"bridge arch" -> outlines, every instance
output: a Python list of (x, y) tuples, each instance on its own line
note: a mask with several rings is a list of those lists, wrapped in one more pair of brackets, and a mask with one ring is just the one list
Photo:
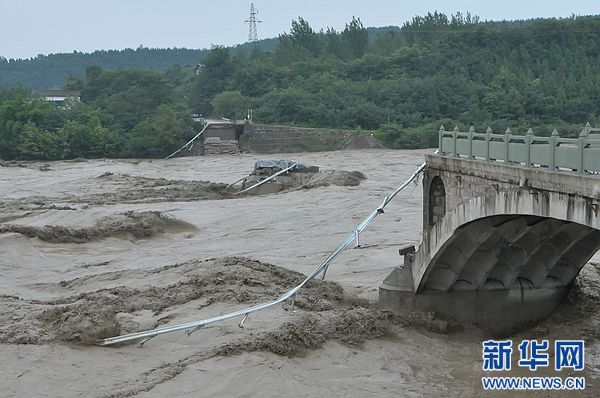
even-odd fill
[(568, 286), (574, 279), (585, 264), (600, 248), (600, 204), (588, 198), (556, 192), (515, 189), (491, 195), (483, 195), (464, 202), (456, 208), (450, 211), (426, 233), (413, 261), (412, 273), (415, 291), (434, 290), (446, 292), (460, 290), (491, 290)]
[(600, 231), (589, 226), (570, 221), (532, 215), (506, 214), (480, 218), (463, 225), (456, 230), (451, 239), (447, 240), (433, 258), (426, 279), (422, 283), (421, 290), (436, 290), (445, 292), (463, 290), (499, 290), (529, 288), (549, 288), (569, 286), (581, 269), (600, 247)]

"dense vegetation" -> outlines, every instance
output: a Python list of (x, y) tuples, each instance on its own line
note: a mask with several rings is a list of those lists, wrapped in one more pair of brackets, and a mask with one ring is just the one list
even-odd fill
[[(0, 53), (0, 87), (14, 87), (21, 85), (37, 90), (54, 89), (59, 89), (70, 76), (84, 76), (88, 66), (96, 65), (108, 70), (135, 68), (147, 69), (157, 72), (163, 72), (174, 65), (194, 67), (205, 57), (209, 50), (203, 49), (190, 49), (182, 48), (162, 49), (139, 46), (135, 49), (113, 50), (100, 50), (89, 53), (77, 52), (45, 55), (41, 54), (31, 59), (5, 59)], [(277, 45), (277, 39), (264, 39), (257, 44), (262, 51), (273, 51)], [(232, 54), (239, 52), (247, 52), (251, 45), (247, 43), (230, 48)]]
[(58, 107), (34, 99), (22, 88), (0, 89), (0, 158), (40, 158), (49, 159), (82, 156), (162, 156), (182, 143), (193, 134), (189, 114), (196, 113), (242, 119), (251, 106), (255, 121), (317, 127), (332, 127), (376, 130), (379, 137), (389, 146), (410, 148), (436, 145), (439, 125), (473, 125), (481, 131), (489, 125), (498, 132), (510, 126), (514, 133), (532, 126), (537, 134), (546, 134), (556, 127), (564, 135), (576, 133), (584, 122), (599, 123), (600, 105), (600, 16), (506, 22), (481, 22), (470, 14), (449, 16), (434, 13), (412, 19), (401, 28), (365, 29), (359, 19), (354, 18), (341, 33), (330, 29), (316, 33), (303, 18), (293, 21), (290, 32), (281, 35), (273, 51), (237, 51), (215, 46), (198, 61), (204, 65), (196, 74), (192, 66), (174, 66), (160, 72), (137, 69), (107, 70), (97, 66), (88, 67), (85, 76), (68, 78), (64, 87), (82, 91), (82, 102)]

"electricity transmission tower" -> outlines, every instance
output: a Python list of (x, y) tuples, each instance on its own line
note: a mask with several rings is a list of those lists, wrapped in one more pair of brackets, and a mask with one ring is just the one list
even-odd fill
[(258, 41), (257, 28), (257, 23), (261, 23), (263, 21), (255, 19), (258, 12), (258, 10), (254, 8), (254, 4), (252, 2), (251, 4), (250, 17), (244, 22), (249, 24), (249, 29), (248, 42), (251, 43), (255, 43)]

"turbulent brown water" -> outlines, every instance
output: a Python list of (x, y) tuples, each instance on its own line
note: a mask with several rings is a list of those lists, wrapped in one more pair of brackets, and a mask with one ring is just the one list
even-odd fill
[[(313, 281), (299, 295), (292, 310), (290, 303), (251, 315), (241, 330), (235, 320), (212, 324), (187, 337), (183, 332), (161, 336), (145, 344), (106, 348), (92, 345), (98, 338), (206, 318), (275, 298), (303, 279), (372, 210), (423, 161), (423, 151), (368, 150), (286, 155), (300, 162), (319, 165), (326, 170), (302, 186), (292, 185), (285, 192), (263, 196), (239, 196), (224, 187), (248, 173), (256, 158), (249, 155), (171, 159), (166, 161), (108, 160), (67, 162), (0, 164), (0, 348), (3, 396), (109, 396), (113, 397), (278, 396), (481, 396), (481, 341), (488, 337), (483, 331), (438, 319), (431, 313), (412, 319), (399, 319), (376, 309), (377, 286), (399, 261), (398, 246), (420, 241), (422, 189), (417, 185), (402, 192), (362, 236), (362, 248), (348, 250), (330, 266), (326, 281)], [(597, 257), (583, 269), (566, 302), (552, 318), (512, 338), (586, 339), (586, 394), (599, 396), (598, 333), (600, 301), (600, 268)]]

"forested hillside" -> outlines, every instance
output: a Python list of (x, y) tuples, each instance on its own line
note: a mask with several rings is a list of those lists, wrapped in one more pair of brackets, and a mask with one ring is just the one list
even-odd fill
[[(281, 35), (274, 51), (236, 51), (218, 46), (185, 65), (166, 67), (157, 72), (139, 69), (109, 70), (88, 64), (85, 74), (65, 80), (65, 88), (82, 90), (82, 102), (59, 108), (30, 98), (32, 94), (21, 88), (0, 90), (0, 158), (59, 158), (81, 156), (162, 156), (183, 143), (193, 134), (189, 115), (193, 113), (242, 119), (252, 107), (255, 121), (314, 127), (354, 128), (374, 131), (387, 144), (393, 147), (411, 148), (437, 145), (437, 131), (442, 123), (448, 127), (473, 125), (480, 131), (489, 126), (500, 132), (510, 126), (514, 134), (532, 126), (536, 134), (546, 134), (557, 127), (562, 135), (575, 134), (585, 122), (599, 124), (600, 102), (600, 16), (497, 22), (481, 22), (470, 14), (449, 16), (434, 13), (412, 19), (401, 28), (379, 28), (369, 32), (356, 17), (339, 33), (332, 29), (316, 32), (303, 18), (293, 21), (290, 32)], [(199, 61), (203, 66), (196, 74), (193, 68)]]
[(415, 18), (400, 30), (383, 34), (369, 44), (364, 29), (357, 23), (352, 23), (339, 35), (334, 32), (316, 33), (301, 19), (293, 25), (290, 34), (282, 36), (280, 45), (274, 54), (262, 54), (246, 61), (243, 67), (228, 68), (226, 57), (205, 71), (218, 78), (220, 85), (215, 91), (226, 90), (216, 94), (199, 79), (195, 81), (191, 93), (207, 93), (213, 98), (210, 103), (190, 97), (190, 105), (202, 113), (215, 112), (236, 117), (235, 109), (242, 111), (241, 104), (251, 104), (257, 119), (267, 123), (292, 123), (313, 126), (382, 129), (384, 141), (393, 146), (412, 147), (435, 144), (435, 134), (440, 125), (474, 125), (481, 130), (490, 125), (498, 131), (510, 126), (515, 131), (531, 126), (539, 133), (545, 133), (556, 127), (564, 133), (572, 133), (584, 122), (597, 123), (600, 104), (600, 17), (579, 17), (560, 20), (546, 19), (519, 22), (481, 23), (475, 17), (458, 15), (449, 18), (441, 13)]
[[(30, 59), (5, 59), (0, 53), (0, 85), (7, 88), (21, 85), (38, 90), (61, 88), (70, 76), (84, 77), (87, 66), (96, 65), (108, 70), (131, 68), (139, 68), (162, 72), (174, 65), (195, 67), (206, 55), (209, 50), (179, 48), (165, 49), (149, 48), (140, 46), (136, 49), (112, 50), (101, 50), (90, 53), (76, 52), (45, 55), (39, 55)], [(257, 44), (262, 51), (272, 51), (277, 45), (277, 39), (264, 39)], [(241, 51), (247, 52), (249, 45), (244, 44), (230, 48), (232, 54)]]
[(204, 55), (206, 51), (185, 49), (150, 49), (141, 47), (135, 50), (131, 49), (119, 50), (96, 51), (90, 54), (78, 52), (46, 55), (39, 55), (34, 58), (26, 60), (12, 60), (0, 59), (0, 84), (5, 87), (14, 87), (20, 84), (27, 87), (40, 90), (61, 88), (69, 77), (74, 76), (83, 77), (86, 69), (89, 65), (97, 65), (107, 69), (142, 68), (157, 71), (162, 71), (175, 64), (195, 66)]

